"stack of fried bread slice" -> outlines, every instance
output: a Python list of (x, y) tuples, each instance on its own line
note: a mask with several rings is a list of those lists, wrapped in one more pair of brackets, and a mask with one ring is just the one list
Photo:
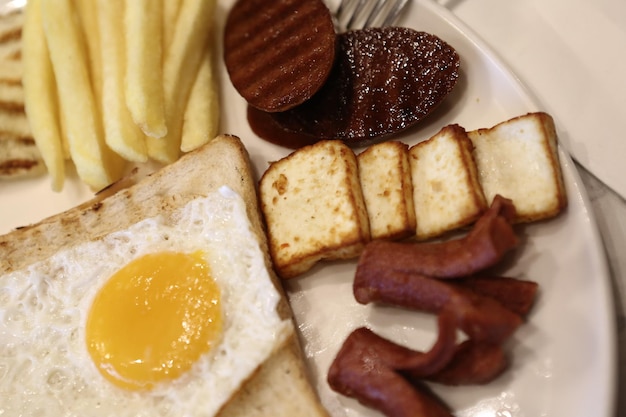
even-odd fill
[(21, 34), (24, 14), (20, 11), (15, 11), (8, 14), (0, 15), (0, 179), (8, 179), (35, 176), (45, 173), (46, 169), (31, 132), (24, 109), (24, 97), (22, 85)]
[[(270, 249), (276, 269), (281, 277), (290, 278), (301, 274), (321, 259), (334, 259), (358, 256), (363, 245), (373, 239), (399, 239), (409, 237), (419, 240), (443, 237), (447, 233), (472, 224), (488, 207), (496, 194), (512, 200), (517, 209), (516, 222), (537, 221), (555, 216), (568, 204), (559, 161), (556, 130), (552, 119), (547, 113), (537, 112), (510, 119), (491, 128), (468, 132), (459, 125), (446, 126), (429, 139), (410, 147), (398, 142), (383, 142), (371, 146), (357, 156), (358, 171), (354, 169), (354, 153), (337, 141), (326, 141), (302, 148), (271, 164), (260, 181), (261, 206), (267, 223)], [(361, 222), (346, 220), (365, 210), (370, 230)]]
[[(94, 241), (114, 232), (124, 230), (141, 220), (177, 210), (196, 198), (202, 198), (226, 185), (243, 199), (251, 227), (265, 256), (266, 268), (282, 299), (276, 310), (284, 320), (291, 320), (291, 311), (279, 281), (272, 269), (258, 203), (256, 185), (247, 151), (239, 139), (232, 136), (219, 136), (208, 144), (186, 155), (176, 162), (132, 184), (106, 197), (99, 196), (90, 202), (32, 225), (27, 226), (0, 237), (0, 275), (9, 273), (51, 256), (57, 252), (85, 242)], [(328, 416), (310, 383), (294, 325), (288, 338), (277, 341), (272, 354), (218, 414), (223, 417), (246, 416)]]

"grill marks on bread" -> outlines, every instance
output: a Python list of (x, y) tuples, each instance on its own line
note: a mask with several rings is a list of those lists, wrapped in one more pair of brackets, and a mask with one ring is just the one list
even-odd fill
[(45, 173), (46, 169), (38, 149), (33, 138), (24, 109), (24, 99), (22, 83), (21, 39), (23, 19), (23, 12), (14, 12), (9, 14), (0, 15), (0, 179), (11, 179), (38, 176)]

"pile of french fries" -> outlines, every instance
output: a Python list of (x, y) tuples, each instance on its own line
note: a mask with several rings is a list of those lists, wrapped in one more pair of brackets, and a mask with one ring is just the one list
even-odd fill
[(52, 189), (61, 190), (65, 181), (65, 160), (71, 159), (81, 180), (94, 190), (102, 189), (122, 176), (128, 163), (142, 163), (151, 159), (164, 164), (173, 162), (183, 153), (197, 148), (217, 135), (219, 115), (219, 97), (213, 62), (212, 38), (216, 0), (28, 0), (22, 36), (23, 81), (25, 98), (25, 109), (32, 132), (52, 179)]

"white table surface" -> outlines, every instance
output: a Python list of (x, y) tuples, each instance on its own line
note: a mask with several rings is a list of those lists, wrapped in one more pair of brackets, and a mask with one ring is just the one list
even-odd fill
[(563, 132), (560, 140), (573, 157), (589, 195), (596, 221), (604, 242), (614, 293), (618, 338), (618, 377), (616, 417), (626, 416), (626, 395), (619, 395), (626, 390), (626, 135), (623, 124), (626, 120), (626, 9), (626, 0), (440, 0), (451, 10), (491, 46), (529, 88), (548, 112), (552, 114)]

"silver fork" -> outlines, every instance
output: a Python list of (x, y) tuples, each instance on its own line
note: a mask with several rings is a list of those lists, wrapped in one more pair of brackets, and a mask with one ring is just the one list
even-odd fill
[(367, 27), (380, 27), (389, 26), (395, 23), (408, 4), (410, 0), (341, 0), (340, 4), (335, 13), (336, 25), (340, 31), (359, 29)]

